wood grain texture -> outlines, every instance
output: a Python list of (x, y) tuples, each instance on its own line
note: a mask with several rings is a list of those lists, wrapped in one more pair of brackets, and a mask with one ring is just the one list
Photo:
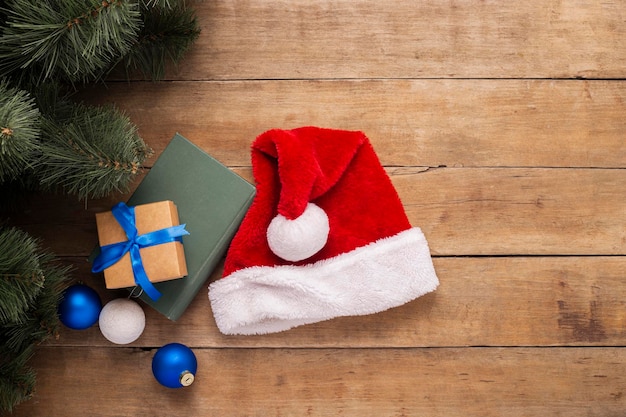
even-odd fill
[(363, 131), (370, 139), (384, 165), (470, 167), (626, 167), (626, 118), (626, 86), (618, 81), (540, 80), (392, 80), (180, 82), (154, 83), (111, 83), (105, 87), (82, 93), (88, 102), (113, 103), (128, 114), (139, 127), (139, 132), (159, 155), (177, 130), (228, 166), (246, 166), (250, 164), (249, 147), (256, 136), (271, 128), (292, 128), (308, 125)]
[(626, 73), (626, 52), (624, 48), (626, 3), (622, 0), (599, 2), (540, 0), (510, 2), (461, 0), (422, 2), (404, 1), (392, 3), (368, 0), (350, 0), (311, 2), (303, 0), (285, 2), (278, 0), (248, 1), (232, 1), (223, 0), (196, 3), (203, 35), (175, 76), (180, 79), (266, 79), (411, 78), (565, 78), (622, 78)]
[[(406, 177), (400, 168), (392, 178), (399, 193), (412, 224), (422, 227), (429, 240), (432, 253), (438, 255), (468, 255), (551, 254), (555, 255), (576, 254), (624, 254), (626, 250), (626, 238), (624, 233), (626, 222), (626, 186), (626, 170), (482, 169), (437, 169), (418, 174), (407, 172)], [(464, 208), (457, 212), (457, 204)]]
[[(171, 322), (151, 308), (146, 307), (147, 325), (143, 334), (131, 347), (152, 347), (175, 341), (199, 348), (242, 347), (293, 347), (374, 348), (464, 346), (544, 346), (557, 344), (563, 346), (621, 346), (626, 344), (626, 315), (623, 310), (626, 305), (626, 257), (529, 257), (456, 258), (435, 258), (434, 263), (441, 283), (437, 291), (400, 307), (382, 313), (359, 317), (346, 317), (301, 327), (282, 333), (255, 337), (225, 336), (220, 334), (213, 319), (206, 287), (198, 294), (185, 314), (176, 322)], [(63, 328), (58, 339), (50, 341), (51, 346), (111, 346), (96, 326), (83, 332)], [(101, 274), (91, 275), (85, 261), (76, 260), (77, 275), (87, 284), (98, 290), (104, 303), (119, 296), (127, 296), (128, 292), (105, 290)], [(218, 280), (222, 273), (220, 266), (208, 281)]]
[[(35, 361), (40, 381), (36, 396), (17, 411), (14, 416), (53, 415), (83, 415), (87, 409), (92, 417), (125, 416), (150, 417), (186, 415), (219, 416), (317, 416), (340, 415), (360, 417), (432, 415), (460, 416), (539, 416), (552, 415), (614, 417), (622, 415), (626, 405), (624, 390), (626, 366), (620, 348), (560, 348), (546, 349), (502, 348), (380, 349), (199, 349), (195, 351), (200, 371), (192, 387), (179, 390), (164, 389), (152, 378), (150, 366), (153, 350), (102, 348), (41, 348)], [(86, 390), (86, 385), (92, 389), (92, 396), (76, 395)]]

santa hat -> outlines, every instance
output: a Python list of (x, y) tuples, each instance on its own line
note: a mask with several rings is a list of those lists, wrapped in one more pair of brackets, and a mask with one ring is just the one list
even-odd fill
[(229, 248), (225, 261), (223, 277), (210, 285), (209, 296), (218, 328), (225, 334), (260, 334), (278, 332), (297, 326), (343, 316), (371, 314), (404, 304), (435, 289), (438, 285), (427, 242), (421, 230), (410, 225), (398, 195), (366, 136), (360, 132), (305, 127), (293, 130), (271, 130), (259, 136), (252, 145), (252, 168), (257, 187), (256, 196)]

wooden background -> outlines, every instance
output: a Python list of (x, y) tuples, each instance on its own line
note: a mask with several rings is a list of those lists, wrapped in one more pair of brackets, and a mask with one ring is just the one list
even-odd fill
[[(84, 331), (63, 330), (59, 338), (39, 348), (33, 362), (38, 374), (37, 395), (16, 409), (14, 416), (564, 416), (626, 416), (626, 81), (626, 1), (531, 0), (520, 2), (466, 0), (435, 1), (297, 0), (211, 0), (194, 4), (203, 33), (182, 64), (161, 83), (112, 81), (84, 94), (91, 103), (116, 103), (139, 127), (141, 136), (159, 154), (177, 130), (250, 181), (249, 146), (256, 136), (268, 129), (311, 125), (365, 131), (390, 175), (412, 223), (422, 228), (430, 243), (441, 285), (437, 291), (401, 307), (376, 315), (335, 319), (268, 336), (224, 337), (216, 329), (205, 289), (178, 322), (172, 323), (145, 305), (148, 326), (140, 339), (129, 346), (111, 345), (95, 327)], [(124, 294), (103, 289), (102, 276), (90, 274), (86, 258), (96, 241), (94, 213), (108, 209), (126, 194), (84, 204), (59, 196), (42, 196), (12, 221), (38, 236), (66, 262), (76, 265), (76, 278), (99, 290), (104, 302)], [(196, 381), (190, 388), (172, 390), (161, 387), (151, 375), (151, 359), (157, 348), (173, 341), (192, 347), (200, 363)]]

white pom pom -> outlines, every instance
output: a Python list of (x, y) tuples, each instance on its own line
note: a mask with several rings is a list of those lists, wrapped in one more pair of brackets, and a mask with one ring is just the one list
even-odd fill
[(145, 327), (145, 314), (142, 308), (134, 301), (124, 298), (119, 298), (109, 302), (102, 308), (99, 318), (99, 326), (101, 331), (105, 338), (114, 343), (119, 344), (127, 344), (132, 342), (139, 338)]
[(324, 210), (312, 203), (308, 203), (303, 214), (294, 220), (290, 220), (279, 214), (271, 221), (267, 231), (267, 237), (270, 248), (275, 254), (285, 260), (293, 262), (302, 260), (308, 258), (316, 253), (323, 248), (326, 243), (329, 232), (329, 222), (328, 217)]

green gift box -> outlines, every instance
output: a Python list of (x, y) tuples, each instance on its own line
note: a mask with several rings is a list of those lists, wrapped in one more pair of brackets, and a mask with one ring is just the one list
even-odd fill
[(139, 298), (171, 320), (179, 319), (223, 257), (255, 195), (255, 187), (178, 133), (172, 139), (127, 202), (128, 207), (168, 200), (176, 202), (180, 223), (185, 225), (190, 234), (184, 237), (184, 252), (187, 269), (187, 277), (153, 284), (162, 295), (156, 302), (143, 293)]

